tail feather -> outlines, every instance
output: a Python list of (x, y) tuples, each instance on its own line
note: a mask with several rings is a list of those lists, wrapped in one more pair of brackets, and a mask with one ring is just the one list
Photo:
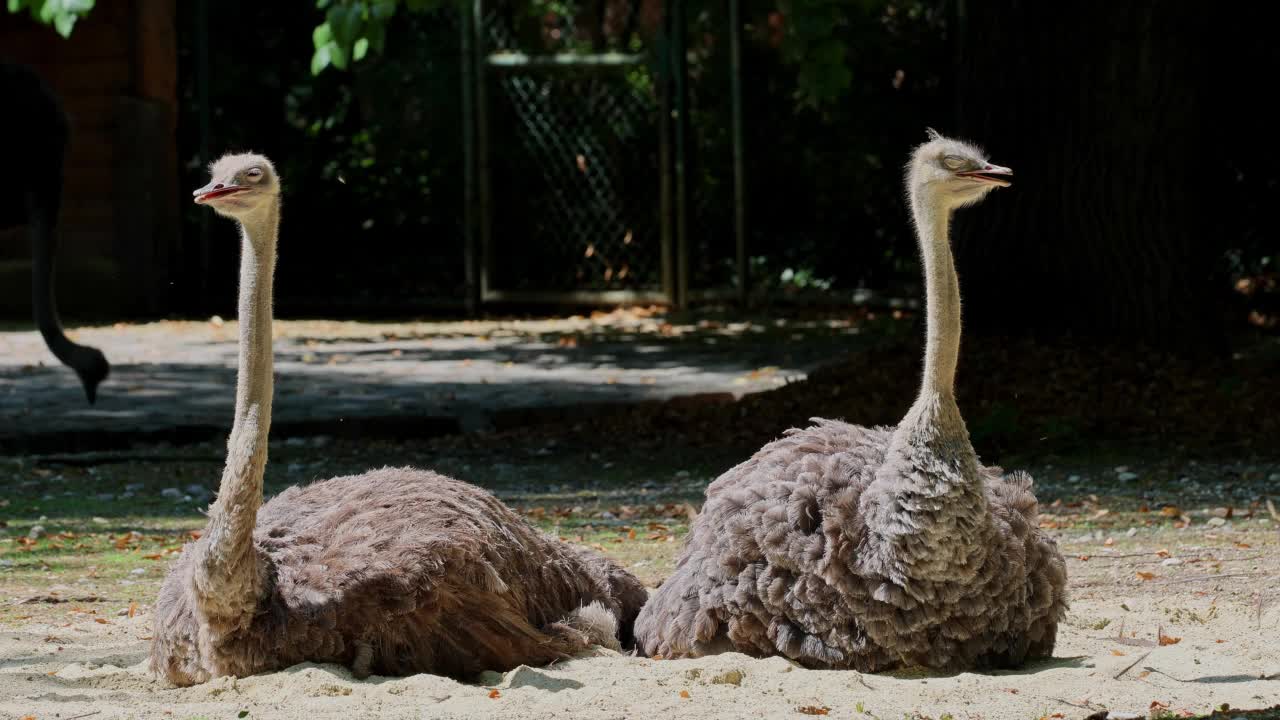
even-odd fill
[(616, 651), (621, 651), (621, 644), (619, 640), (619, 625), (617, 617), (600, 602), (594, 601), (573, 611), (556, 625), (572, 630), (585, 641), (585, 646), (597, 645)]

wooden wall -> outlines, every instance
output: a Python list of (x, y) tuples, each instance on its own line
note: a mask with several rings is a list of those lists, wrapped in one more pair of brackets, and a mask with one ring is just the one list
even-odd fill
[[(171, 252), (179, 245), (178, 166), (175, 135), (177, 112), (176, 0), (99, 0), (87, 18), (78, 22), (69, 40), (22, 14), (0, 13), (0, 56), (33, 66), (59, 94), (71, 119), (71, 142), (67, 160), (57, 280), (59, 302), (66, 318), (89, 317), (100, 320), (163, 312)], [(24, 234), (9, 232), (0, 237), (0, 315), (20, 319), (29, 309), (29, 250)]]

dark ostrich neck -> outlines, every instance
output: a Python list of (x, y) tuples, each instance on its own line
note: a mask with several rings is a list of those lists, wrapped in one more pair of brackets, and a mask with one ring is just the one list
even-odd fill
[(198, 547), (195, 578), (197, 595), (208, 619), (221, 619), (235, 626), (250, 619), (261, 588), (257, 555), (253, 543), (253, 532), (263, 495), (263, 479), (267, 457), (273, 391), (272, 296), (279, 208), (278, 201), (241, 220), (241, 264), (238, 308), (239, 326), (239, 347), (237, 388), (234, 421), (228, 445), (227, 459), (215, 504), (211, 507), (206, 533)]

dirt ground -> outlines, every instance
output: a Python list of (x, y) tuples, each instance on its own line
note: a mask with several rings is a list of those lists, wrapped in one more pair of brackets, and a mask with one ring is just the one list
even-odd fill
[[(1057, 536), (1069, 564), (1072, 605), (1053, 659), (1013, 672), (945, 675), (915, 671), (881, 675), (806, 670), (779, 658), (755, 659), (736, 654), (680, 661), (643, 659), (602, 650), (547, 668), (486, 674), (470, 685), (428, 675), (356, 681), (341, 667), (304, 665), (265, 675), (177, 690), (149, 675), (145, 668), (154, 592), (187, 533), (198, 528), (222, 459), (215, 443), (184, 447), (146, 446), (120, 452), (0, 459), (0, 717), (60, 718), (383, 717), (619, 718), (664, 716), (701, 718), (830, 716), (849, 718), (1084, 718), (1104, 708), (1117, 717), (1197, 717), (1218, 708), (1263, 708), (1280, 704), (1280, 517), (1268, 505), (1280, 468), (1277, 459), (1183, 460), (1137, 457), (1129, 461), (1061, 460), (1030, 465), (1042, 503), (1041, 525)], [(489, 487), (539, 525), (571, 541), (597, 546), (626, 564), (652, 587), (665, 576), (707, 482), (737, 459), (738, 450), (673, 447), (668, 453), (493, 438), (501, 453), (444, 439), (428, 443), (360, 443), (321, 437), (273, 441), (268, 490), (385, 463), (430, 466)]]

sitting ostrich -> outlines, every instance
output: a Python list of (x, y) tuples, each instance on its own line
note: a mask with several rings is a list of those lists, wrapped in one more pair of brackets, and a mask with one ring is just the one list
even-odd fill
[(608, 559), (541, 533), (484, 490), (434, 473), (410, 468), (387, 468), (291, 488), (262, 505), (273, 387), (272, 286), (280, 203), (279, 181), (269, 160), (256, 154), (224, 156), (211, 167), (212, 183), (195, 192), (195, 201), (240, 222), (239, 360), (234, 421), (219, 492), (200, 539), (188, 545), (167, 576), (155, 606), (151, 667), (177, 685), (191, 685), (222, 675), (245, 676), (305, 661), (344, 663), (358, 676), (434, 673), (464, 678), (485, 670), (547, 663), (577, 653), (593, 643), (617, 647), (630, 640), (632, 624), (647, 594), (638, 580)]
[(36, 324), (48, 348), (58, 360), (75, 371), (82, 384), (89, 404), (95, 403), (97, 386), (108, 376), (110, 367), (102, 352), (95, 348), (75, 343), (66, 336), (58, 316), (54, 287), (54, 266), (57, 250), (57, 225), (62, 196), (64, 159), (69, 138), (69, 122), (58, 98), (32, 69), (10, 62), (0, 61), (0, 96), (7, 98), (18, 111), (0, 113), (0, 141), (5, 143), (7, 172), (0, 173), (0, 228), (26, 224), (32, 247), (32, 306)]
[(690, 658), (729, 649), (755, 655), (781, 654), (809, 667), (881, 671), (907, 665), (945, 670), (1014, 666), (1052, 653), (1058, 623), (1065, 614), (1065, 563), (1054, 541), (1037, 527), (1037, 504), (1028, 475), (980, 466), (955, 400), (953, 384), (960, 338), (960, 296), (947, 234), (953, 210), (981, 201), (992, 188), (1008, 186), (1009, 169), (991, 165), (979, 149), (930, 131), (930, 140), (916, 149), (907, 169), (907, 185), (927, 280), (927, 338), (922, 388), (898, 427), (865, 428), (823, 418), (807, 429), (790, 431), (711, 483), (673, 575), (652, 596), (635, 623), (636, 642), (643, 654)]

